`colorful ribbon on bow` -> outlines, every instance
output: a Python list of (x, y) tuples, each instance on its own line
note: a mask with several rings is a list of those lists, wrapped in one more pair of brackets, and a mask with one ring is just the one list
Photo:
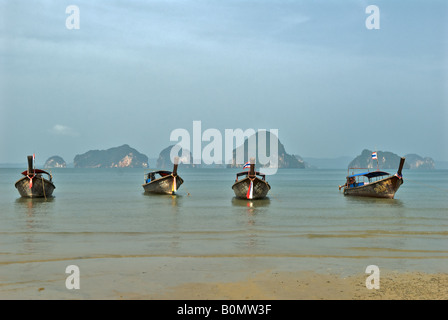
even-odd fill
[(172, 192), (173, 193), (175, 193), (177, 191), (176, 176), (173, 176)]
[(248, 198), (246, 199), (252, 199), (253, 197), (253, 180), (251, 180), (250, 183), (247, 193), (246, 197)]
[(34, 176), (30, 177), (29, 175), (26, 176), (30, 179), (29, 188), (31, 189), (33, 185), (33, 180)]

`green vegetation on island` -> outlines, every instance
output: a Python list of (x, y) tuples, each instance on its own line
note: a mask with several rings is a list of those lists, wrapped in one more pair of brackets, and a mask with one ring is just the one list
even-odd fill
[[(284, 146), (280, 141), (277, 136), (267, 131), (266, 134), (266, 152), (265, 157), (271, 157), (271, 152), (270, 147), (271, 143), (270, 139), (276, 139), (278, 144), (278, 148), (277, 167), (280, 168), (301, 168), (301, 169), (306, 167), (305, 163), (301, 157), (293, 155), (287, 153)], [(238, 147), (233, 150), (232, 164), (228, 165), (227, 168), (237, 168), (242, 167), (245, 163), (249, 161), (249, 144), (250, 138), (244, 141), (243, 145)], [(255, 154), (259, 156), (259, 131), (255, 135)], [(256, 157), (256, 166), (260, 168), (268, 167), (272, 164), (261, 164), (258, 157)], [(237, 163), (237, 152), (241, 152), (243, 155), (244, 163)]]
[[(349, 163), (348, 168), (363, 168), (376, 169), (378, 165), (379, 169), (394, 169), (398, 168), (400, 161), (401, 156), (391, 152), (387, 151), (377, 151), (377, 156), (378, 160), (372, 159), (373, 150), (364, 149), (360, 155), (356, 157)], [(402, 156), (406, 159), (403, 169), (435, 169), (434, 160), (428, 157), (424, 158), (418, 155), (414, 154), (409, 154)]]
[(112, 148), (105, 150), (91, 150), (83, 154), (74, 156), (74, 168), (112, 168), (117, 167), (144, 168), (148, 168), (148, 157), (145, 155), (130, 147), (130, 146), (126, 144), (121, 146)]
[[(173, 163), (170, 156), (172, 148), (176, 145), (172, 145), (162, 150), (159, 155), (156, 166), (159, 169), (164, 169), (171, 170), (173, 167)], [(193, 157), (190, 151), (185, 149), (179, 149), (178, 155), (179, 157), (179, 167), (182, 168), (193, 168), (198, 166), (194, 164), (193, 163)], [(187, 155), (186, 157), (183, 157), (183, 153)]]

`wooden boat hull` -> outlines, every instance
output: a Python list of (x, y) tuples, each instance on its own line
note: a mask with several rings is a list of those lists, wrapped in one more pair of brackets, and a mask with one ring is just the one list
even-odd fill
[(30, 180), (28, 177), (24, 177), (19, 180), (15, 183), (15, 187), (17, 188), (19, 192), (22, 197), (33, 198), (42, 198), (51, 197), (55, 188), (54, 184), (50, 181), (40, 176), (35, 176), (32, 180), (32, 186), (30, 189)]
[(398, 177), (396, 175), (383, 179), (361, 186), (348, 188), (346, 186), (344, 189), (344, 195), (357, 196), (393, 199), (400, 186), (403, 184), (403, 179)]
[[(269, 183), (257, 177), (253, 178), (253, 191), (252, 200), (258, 199), (262, 199), (266, 197), (271, 187), (270, 187)], [(234, 183), (232, 187), (236, 197), (242, 199), (248, 199), (248, 196), (247, 196), (251, 181), (248, 176)]]
[[(144, 191), (148, 193), (165, 194), (175, 194), (176, 192), (180, 187), (183, 183), (183, 179), (179, 176), (174, 177), (173, 175), (167, 175), (169, 176), (162, 177), (145, 184), (142, 185), (144, 189)], [(176, 191), (173, 191), (173, 184), (175, 178), (176, 180)]]

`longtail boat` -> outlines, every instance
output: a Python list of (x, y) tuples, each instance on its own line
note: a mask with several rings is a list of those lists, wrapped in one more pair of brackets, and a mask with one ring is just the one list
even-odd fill
[(145, 175), (145, 183), (142, 185), (146, 193), (167, 194), (173, 195), (177, 193), (177, 191), (184, 181), (177, 173), (178, 163), (178, 157), (176, 157), (174, 163), (173, 171), (166, 171), (162, 170), (154, 171), (150, 172)]
[(34, 156), (27, 156), (28, 162), (28, 169), (21, 173), (24, 177), (18, 180), (15, 185), (19, 192), (22, 197), (33, 198), (44, 198), (51, 197), (55, 188), (56, 188), (52, 181), (52, 175), (46, 171), (39, 169), (35, 169), (34, 164)]
[[(242, 199), (247, 199), (252, 200), (265, 198), (271, 187), (266, 180), (265, 175), (259, 172), (255, 171), (255, 159), (251, 157), (250, 163), (246, 163), (243, 169), (249, 166), (249, 171), (240, 172), (236, 174), (236, 179), (232, 187), (236, 197)], [(244, 177), (240, 179), (240, 177)]]
[(400, 186), (403, 184), (402, 170), (406, 159), (402, 157), (396, 174), (392, 175), (386, 172), (378, 170), (369, 172), (364, 172), (356, 174), (350, 174), (350, 170), (359, 169), (364, 169), (362, 168), (349, 168), (349, 173), (346, 178), (346, 184), (339, 186), (339, 190), (343, 189), (344, 195), (383, 198), (388, 198), (393, 199)]

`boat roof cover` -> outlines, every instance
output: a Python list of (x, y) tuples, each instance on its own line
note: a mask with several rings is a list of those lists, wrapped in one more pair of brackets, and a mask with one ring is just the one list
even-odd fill
[(357, 174), (349, 175), (348, 178), (353, 177), (361, 176), (365, 176), (369, 178), (371, 178), (381, 176), (390, 175), (389, 173), (382, 171), (375, 171), (371, 172), (366, 172)]
[[(237, 177), (245, 175), (249, 175), (250, 172), (248, 171), (242, 171), (244, 172), (240, 172), (236, 174), (237, 176)], [(265, 174), (264, 174), (260, 172), (256, 171), (255, 174), (256, 175), (260, 176), (265, 177)]]
[(158, 171), (154, 171), (147, 173), (147, 175), (152, 174), (158, 174), (162, 176), (163, 177), (169, 175), (173, 174), (172, 173), (171, 171), (159, 170)]
[[(34, 173), (37, 174), (43, 173), (44, 174), (51, 175), (48, 172), (40, 169), (34, 169)], [(28, 174), (28, 171), (26, 170), (21, 173), (21, 174), (25, 176), (29, 175)]]

